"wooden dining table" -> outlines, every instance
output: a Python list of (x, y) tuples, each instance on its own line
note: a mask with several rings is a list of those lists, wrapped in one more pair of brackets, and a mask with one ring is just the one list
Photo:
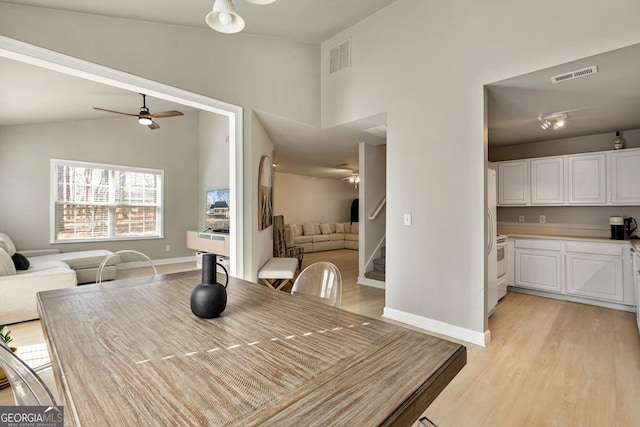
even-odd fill
[(215, 319), (200, 319), (191, 313), (190, 292), (201, 281), (201, 272), (194, 271), (42, 292), (38, 294), (38, 306), (58, 388), (68, 425), (101, 426), (331, 426), (412, 425), (466, 363), (466, 350), (464, 346), (385, 322), (270, 289), (256, 283), (230, 278), (227, 290), (228, 299), (225, 311)]

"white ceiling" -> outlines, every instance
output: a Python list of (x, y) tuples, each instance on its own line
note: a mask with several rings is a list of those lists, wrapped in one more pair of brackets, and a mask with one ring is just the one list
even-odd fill
[[(640, 129), (640, 44), (488, 85), (489, 129), (489, 146), (515, 144), (591, 134)], [(93, 106), (134, 113), (139, 110), (141, 100), (138, 94), (0, 58), (0, 125), (114, 117), (108, 113), (95, 112)], [(383, 114), (346, 125), (329, 129), (319, 129), (265, 112), (258, 112), (258, 116), (276, 145), (276, 160), (282, 172), (325, 177), (342, 178), (358, 168), (358, 142), (384, 143), (384, 139), (373, 137), (361, 130), (384, 124), (387, 117)], [(396, 0), (279, 0), (268, 6), (257, 6), (242, 0), (234, 0), (236, 9), (246, 22), (244, 33), (309, 42), (319, 43), (390, 4)], [(203, 18), (211, 9), (214, 0), (190, 0), (189, 7), (174, 0), (113, 0), (106, 2), (88, 2), (84, 0), (56, 0), (54, 8), (119, 17), (208, 28)], [(569, 125), (561, 131), (541, 131), (538, 116), (565, 111), (569, 117)], [(555, 84), (550, 83), (549, 77), (593, 65), (598, 66), (599, 74)], [(185, 112), (189, 108), (148, 97), (147, 104), (152, 112), (176, 109)], [(32, 6), (53, 7), (50, 0), (26, 0), (5, 2)], [(180, 118), (158, 119), (160, 126), (168, 121)]]

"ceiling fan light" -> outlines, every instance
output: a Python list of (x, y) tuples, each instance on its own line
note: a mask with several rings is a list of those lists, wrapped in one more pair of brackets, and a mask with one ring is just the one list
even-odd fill
[(212, 11), (207, 14), (205, 19), (208, 26), (219, 32), (230, 34), (241, 32), (245, 25), (243, 18), (238, 15), (231, 0), (215, 0)]
[(139, 124), (144, 125), (151, 125), (153, 122), (151, 118), (149, 117), (144, 117), (142, 116), (138, 118), (138, 120)]
[(258, 5), (267, 5), (275, 2), (277, 0), (246, 0), (250, 3), (252, 3)]

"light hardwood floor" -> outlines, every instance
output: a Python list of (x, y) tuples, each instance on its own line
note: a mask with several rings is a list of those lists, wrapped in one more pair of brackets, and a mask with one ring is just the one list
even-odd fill
[[(635, 314), (510, 292), (499, 304), (490, 320), (492, 339), (486, 348), (468, 344), (468, 363), (424, 414), (441, 427), (578, 426), (640, 426), (640, 337), (635, 321)], [(313, 262), (323, 260), (334, 262), (343, 275), (343, 291), (342, 308), (377, 318), (381, 317), (384, 304), (384, 290), (357, 285), (358, 265), (358, 251), (343, 250), (305, 254), (303, 267)], [(16, 346), (43, 342), (38, 320), (11, 326)], [(0, 405), (12, 404), (11, 393), (4, 389), (0, 393)], [(187, 264), (179, 268), (193, 268)]]

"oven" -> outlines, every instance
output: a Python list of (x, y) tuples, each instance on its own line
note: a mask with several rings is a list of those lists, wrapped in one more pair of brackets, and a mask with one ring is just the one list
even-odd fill
[(506, 295), (507, 291), (507, 270), (508, 266), (507, 243), (507, 237), (503, 235), (497, 235), (496, 239), (497, 271), (497, 292), (498, 300), (502, 298)]

